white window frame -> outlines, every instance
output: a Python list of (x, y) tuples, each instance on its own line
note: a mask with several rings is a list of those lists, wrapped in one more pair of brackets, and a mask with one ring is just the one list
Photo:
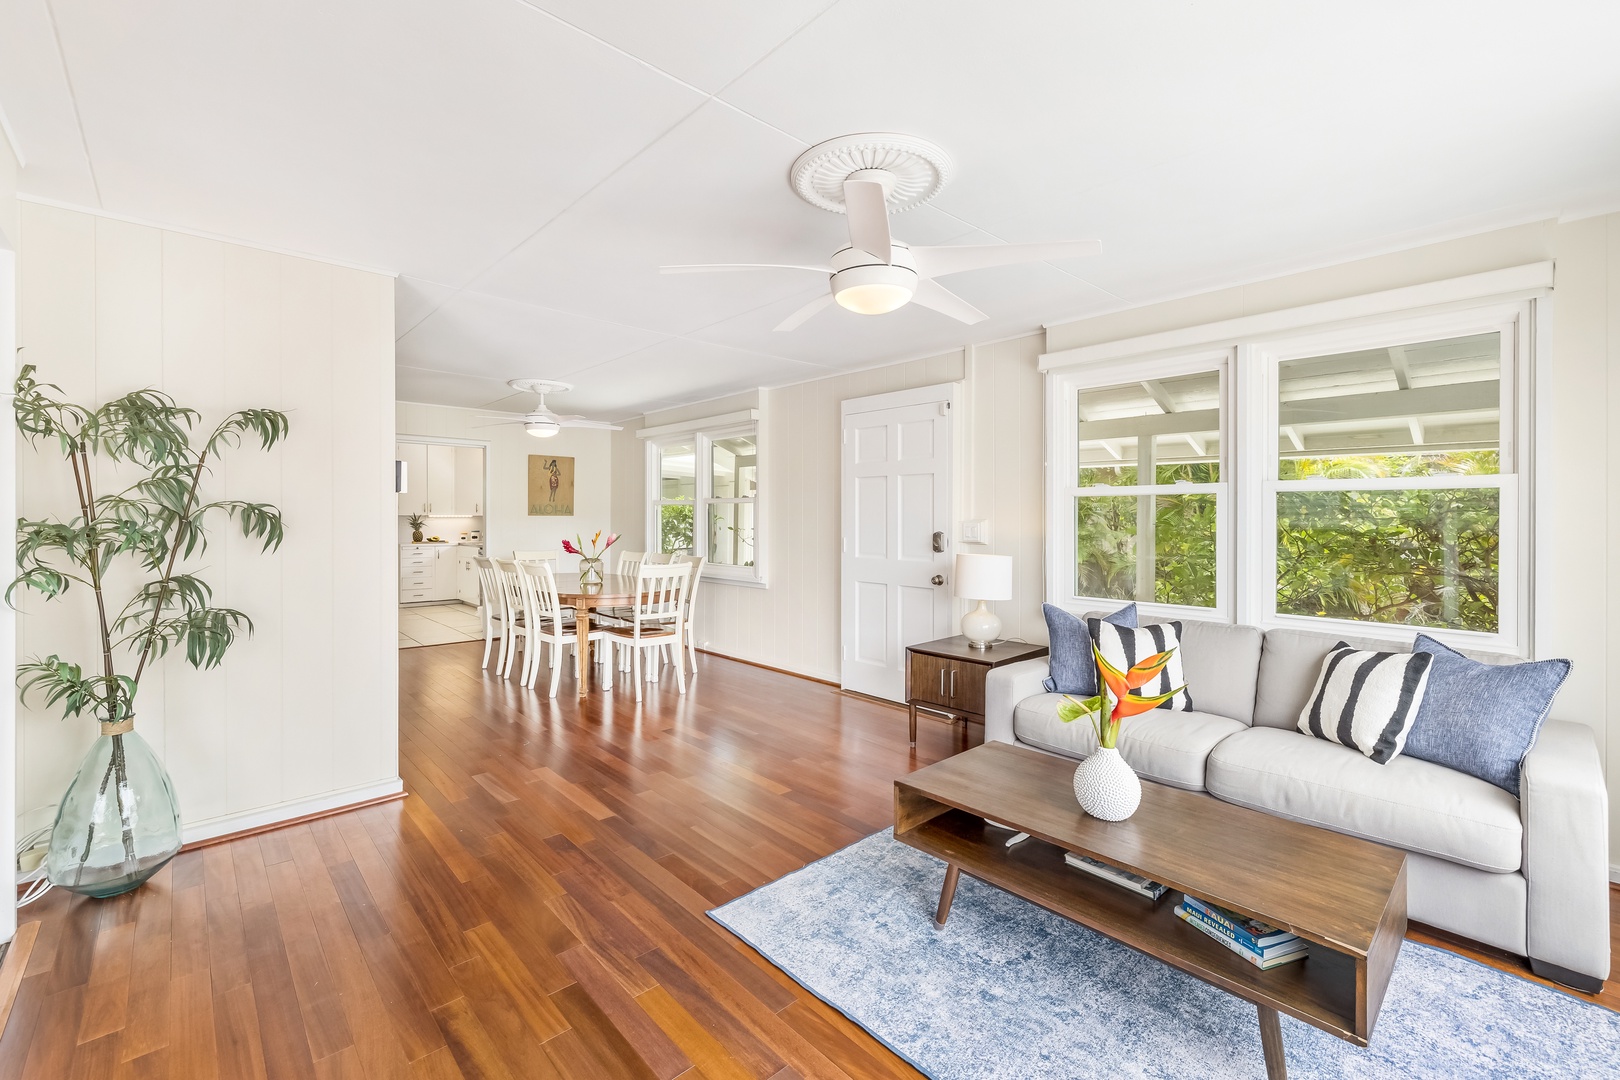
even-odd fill
[[(1432, 315), (1378, 320), (1364, 325), (1259, 341), (1246, 350), (1248, 415), (1260, 417), (1264, 451), (1257, 446), (1244, 475), (1247, 481), (1259, 480), (1257, 504), (1244, 522), (1255, 529), (1252, 543), (1242, 545), (1249, 556), (1243, 610), (1259, 625), (1408, 641), (1418, 632), (1460, 647), (1518, 654), (1531, 637), (1529, 592), (1520, 585), (1531, 580), (1529, 515), (1523, 511), (1523, 479), (1530, 474), (1529, 442), (1518, 433), (1529, 430), (1529, 364), (1519, 361), (1530, 352), (1531, 313), (1529, 301)], [(1501, 533), (1498, 560), (1498, 628), (1495, 633), (1285, 614), (1276, 610), (1277, 541), (1276, 506), (1278, 493), (1287, 491), (1404, 490), (1467, 488), (1498, 489)], [(1326, 481), (1277, 479), (1279, 417), (1278, 378), (1281, 363), (1294, 359), (1492, 332), (1500, 333), (1500, 472), (1493, 475)]]
[[(1216, 602), (1213, 609), (1137, 600), (1139, 612), (1155, 617), (1230, 621), (1233, 611), (1231, 522), (1232, 402), (1232, 349), (1205, 349), (1151, 360), (1108, 363), (1048, 374), (1048, 431), (1057, 434), (1048, 450), (1048, 602), (1077, 614), (1113, 608), (1130, 601), (1079, 595), (1074, 586), (1077, 557), (1074, 518), (1074, 499), (1087, 496), (1169, 495), (1208, 492), (1216, 495)], [(1159, 484), (1078, 486), (1077, 399), (1082, 390), (1203, 373), (1216, 370), (1220, 379), (1220, 482), (1209, 484)]]
[[(1219, 543), (1225, 546), (1217, 587), (1222, 613), (1139, 603), (1145, 615), (1229, 620), (1269, 629), (1289, 627), (1407, 645), (1420, 632), (1455, 646), (1533, 658), (1539, 629), (1554, 617), (1543, 560), (1552, 523), (1536, 509), (1556, 484), (1546, 447), (1551, 435), (1548, 313), (1552, 305), (1553, 263), (1541, 262), (1400, 288), (1043, 354), (1038, 364), (1047, 382), (1047, 601), (1073, 611), (1119, 606), (1119, 601), (1073, 596), (1073, 480), (1077, 471), (1072, 397), (1081, 384), (1106, 385), (1155, 377), (1158, 363), (1229, 350), (1221, 478), (1231, 486), (1231, 498), (1222, 501)], [(1502, 329), (1502, 474), (1482, 481), (1437, 477), (1413, 486), (1493, 486), (1503, 491), (1499, 595), (1501, 615), (1496, 634), (1277, 614), (1275, 596), (1277, 457), (1277, 364), (1283, 359), (1334, 351), (1378, 338), (1383, 345), (1426, 340)]]
[[(766, 588), (764, 518), (767, 489), (766, 459), (757, 409), (742, 412), (685, 423), (644, 429), (637, 433), (646, 442), (646, 516), (645, 551), (652, 552), (660, 550), (660, 508), (665, 505), (686, 505), (684, 500), (662, 499), (662, 453), (665, 446), (689, 442), (694, 447), (693, 552), (705, 559), (703, 580)], [(709, 506), (742, 503), (754, 504), (754, 563), (752, 567), (713, 563), (709, 550)], [(725, 498), (713, 496), (712, 450), (716, 441), (741, 436), (754, 437), (756, 448), (756, 494), (751, 497)]]

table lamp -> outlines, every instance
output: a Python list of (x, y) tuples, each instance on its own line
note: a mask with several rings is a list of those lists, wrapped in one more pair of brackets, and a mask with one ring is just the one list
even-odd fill
[(962, 617), (961, 631), (974, 649), (987, 649), (999, 636), (1003, 627), (1000, 618), (988, 608), (986, 602), (1008, 600), (1012, 598), (1012, 560), (1010, 556), (965, 553), (956, 555), (955, 572), (955, 596), (978, 601), (978, 606)]

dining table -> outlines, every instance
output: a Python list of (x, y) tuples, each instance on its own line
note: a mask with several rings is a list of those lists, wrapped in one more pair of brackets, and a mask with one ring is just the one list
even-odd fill
[(554, 577), (559, 605), (575, 609), (578, 637), (575, 650), (577, 662), (577, 695), (583, 697), (588, 693), (590, 666), (590, 636), (593, 612), (603, 608), (634, 606), (639, 599), (638, 580), (635, 576), (617, 575), (603, 575), (601, 584), (583, 585), (578, 574), (556, 573)]

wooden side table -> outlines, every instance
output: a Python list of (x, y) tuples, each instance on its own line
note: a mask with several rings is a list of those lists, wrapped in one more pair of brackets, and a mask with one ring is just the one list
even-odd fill
[(983, 650), (972, 648), (965, 637), (957, 636), (907, 646), (907, 676), (906, 699), (908, 708), (910, 745), (915, 747), (918, 712), (984, 723), (985, 682), (987, 674), (992, 668), (1048, 655), (1047, 646), (1015, 642), (1002, 642)]

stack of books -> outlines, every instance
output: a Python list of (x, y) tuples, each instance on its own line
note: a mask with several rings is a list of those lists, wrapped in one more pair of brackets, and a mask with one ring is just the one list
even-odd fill
[(1176, 914), (1191, 925), (1258, 967), (1268, 969), (1305, 958), (1308, 952), (1308, 942), (1296, 935), (1188, 895), (1175, 909)]

